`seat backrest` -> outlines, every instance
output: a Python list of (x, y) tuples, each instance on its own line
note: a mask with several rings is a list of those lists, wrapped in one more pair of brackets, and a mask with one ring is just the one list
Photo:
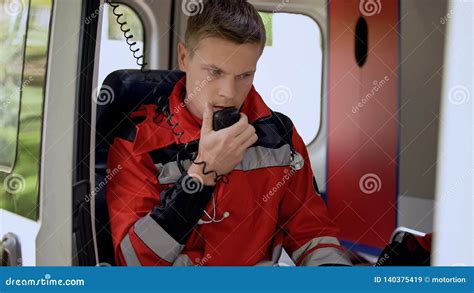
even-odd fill
[(126, 69), (112, 72), (105, 79), (97, 98), (95, 165), (96, 188), (95, 201), (95, 214), (96, 236), (100, 263), (115, 265), (108, 211), (105, 198), (105, 190), (104, 183), (106, 183), (105, 177), (107, 174), (107, 162), (108, 150), (114, 139), (121, 130), (128, 125), (129, 120), (127, 116), (138, 109), (141, 105), (157, 103), (159, 98), (164, 97), (168, 97), (177, 81), (184, 76), (183, 72), (177, 71), (155, 70), (143, 72), (139, 70), (132, 70)]

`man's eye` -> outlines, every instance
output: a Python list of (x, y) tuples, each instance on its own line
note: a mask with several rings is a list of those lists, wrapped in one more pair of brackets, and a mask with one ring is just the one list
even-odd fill
[(215, 69), (211, 69), (210, 72), (211, 75), (215, 77), (219, 76), (220, 75), (220, 71)]
[(247, 78), (251, 76), (251, 74), (243, 74), (239, 76), (242, 80), (243, 79)]

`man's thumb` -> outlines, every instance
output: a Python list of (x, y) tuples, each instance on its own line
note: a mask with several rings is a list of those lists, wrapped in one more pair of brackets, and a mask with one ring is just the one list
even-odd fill
[(212, 107), (210, 103), (206, 102), (205, 105), (203, 115), (203, 120), (202, 127), (201, 131), (203, 131), (206, 133), (213, 130), (213, 114)]

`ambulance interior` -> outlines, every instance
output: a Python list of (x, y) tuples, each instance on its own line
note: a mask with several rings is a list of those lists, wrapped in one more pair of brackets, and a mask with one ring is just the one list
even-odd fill
[[(306, 144), (319, 191), (326, 203), (331, 217), (341, 231), (340, 238), (354, 265), (474, 265), (474, 218), (472, 142), (473, 131), (472, 72), (472, 0), (249, 0), (260, 12), (266, 28), (267, 38), (263, 55), (259, 60), (254, 86), (270, 108), (291, 118)], [(115, 265), (108, 211), (105, 196), (106, 183), (112, 171), (107, 166), (108, 148), (127, 116), (141, 105), (155, 102), (160, 95), (167, 95), (182, 73), (178, 72), (176, 45), (184, 38), (187, 17), (199, 11), (202, 0), (156, 0), (76, 1), (52, 0), (51, 50), (59, 53), (49, 61), (47, 95), (49, 100), (44, 111), (48, 118), (43, 124), (43, 153), (41, 167), (39, 220), (34, 235), (21, 235), (23, 245), (34, 244), (23, 257), (24, 264), (82, 265)], [(399, 250), (406, 238), (415, 239), (420, 246), (416, 251)], [(70, 124), (53, 123), (55, 118), (76, 114)], [(65, 106), (64, 93), (73, 93), (74, 107)], [(278, 263), (282, 266), (294, 266), (285, 252)], [(73, 88), (67, 78), (77, 78), (77, 88)], [(75, 35), (73, 25), (81, 22), (79, 35)], [(59, 128), (70, 129), (72, 134), (61, 134)], [(66, 173), (71, 164), (73, 172), (69, 177)], [(65, 70), (66, 66), (75, 70), (72, 74)]]
[[(273, 110), (281, 112), (292, 118), (307, 145), (319, 189), (326, 201), (331, 214), (342, 231), (342, 242), (352, 253), (353, 263), (372, 266), (378, 260), (384, 248), (395, 238), (406, 232), (420, 237), (433, 232), (436, 207), (435, 193), (439, 155), (440, 130), (443, 121), (440, 115), (447, 50), (448, 1), (382, 1), (379, 6), (364, 8), (360, 1), (251, 1), (261, 12), (267, 31), (267, 43), (259, 64), (254, 84), (266, 102)], [(183, 40), (187, 16), (189, 1), (124, 1), (114, 8), (110, 6), (103, 10), (101, 24), (100, 61), (96, 84), (101, 85), (111, 72), (121, 69), (140, 69), (140, 60), (134, 58), (116, 20), (127, 21), (132, 27), (133, 41), (151, 69), (177, 70), (176, 45)], [(96, 228), (99, 261), (110, 263), (112, 256), (108, 242), (109, 227), (98, 224)], [(95, 204), (96, 224), (106, 221), (105, 203), (99, 192)], [(294, 265), (287, 256), (282, 256), (281, 265)], [(101, 107), (99, 104), (96, 121), (100, 122)], [(102, 99), (110, 98), (105, 91)], [(96, 175), (96, 187), (100, 178)]]

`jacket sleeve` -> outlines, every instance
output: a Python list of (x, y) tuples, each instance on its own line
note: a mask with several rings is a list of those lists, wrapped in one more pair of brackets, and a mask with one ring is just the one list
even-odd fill
[(280, 205), (281, 209), (278, 221), (284, 232), (283, 246), (290, 256), (296, 265), (307, 266), (336, 265), (351, 265), (351, 262), (345, 254), (345, 250), (340, 244), (337, 238), (338, 230), (333, 222), (330, 218), (324, 201), (318, 193), (306, 147), (301, 138), (293, 126), (292, 143), (296, 151), (303, 156), (304, 160), (303, 168), (299, 170), (290, 170), (289, 175), (291, 176), (288, 183), (288, 187)]
[(212, 195), (213, 187), (203, 186), (197, 189), (183, 188), (182, 181), (191, 177), (184, 175), (176, 184), (162, 185), (158, 182), (158, 172), (149, 154), (145, 153), (138, 155), (133, 152), (133, 144), (129, 141), (122, 139), (115, 139), (114, 144), (110, 147), (108, 161), (108, 170), (119, 170), (107, 183), (106, 198), (109, 212), (115, 257), (117, 265), (148, 265), (152, 266), (161, 265), (172, 265), (179, 255), (197, 222), (202, 216), (204, 209)]

